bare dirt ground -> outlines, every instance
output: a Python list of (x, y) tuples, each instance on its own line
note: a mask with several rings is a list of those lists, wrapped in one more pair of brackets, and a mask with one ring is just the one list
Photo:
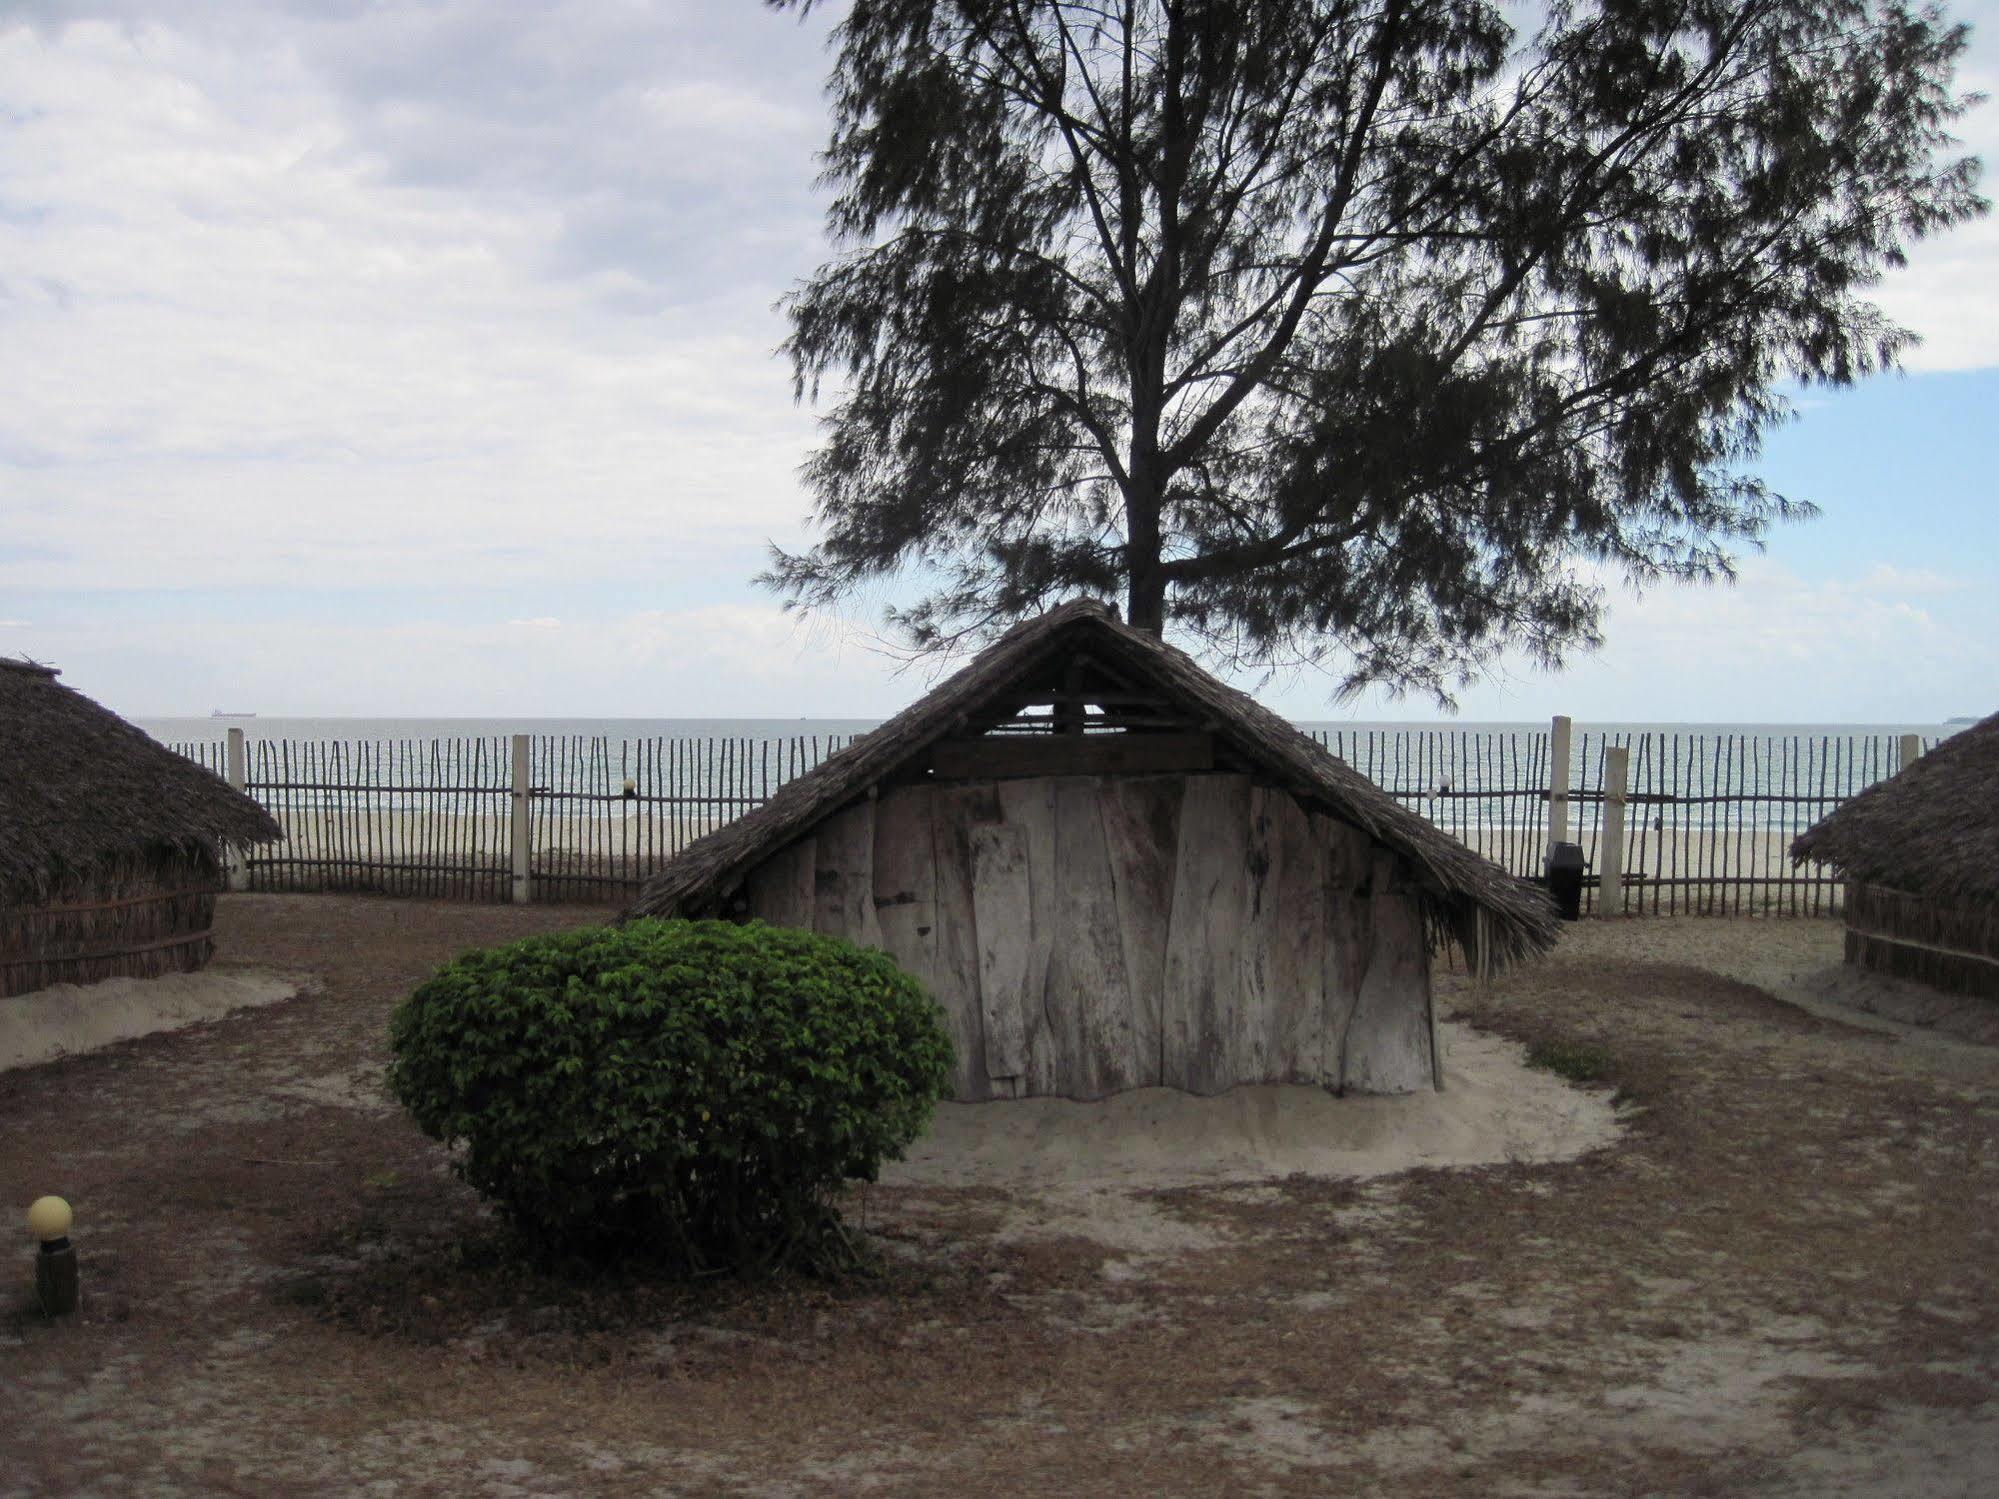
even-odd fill
[(434, 1148), (378, 1097), (385, 1016), (416, 979), (457, 950), (603, 914), (326, 897), (231, 897), (219, 913), (225, 962), (311, 975), (298, 999), (0, 1077), (0, 1208), (55, 1190), (74, 1201), (87, 1304), (80, 1318), (49, 1325), (30, 1309), (25, 1235), (0, 1280), (0, 1494), (922, 1494), (926, 1493), (1984, 1495), (1999, 1467), (1999, 1049), (1857, 1009), (1837, 981), (1838, 929), (1827, 922), (1643, 920), (1572, 927), (1560, 951), (1478, 995), (1453, 977), (1442, 988), (1461, 1021), (1518, 1040), (1599, 1043), (1624, 1110), (1618, 1142), (1570, 1161), (1179, 1186), (1132, 1195), (1101, 1232), (1085, 1214), (1038, 1214), (1031, 1183), (905, 1185), (860, 1191), (850, 1213), (885, 1251), (881, 1277), (855, 1286), (684, 1287), (523, 1271)]

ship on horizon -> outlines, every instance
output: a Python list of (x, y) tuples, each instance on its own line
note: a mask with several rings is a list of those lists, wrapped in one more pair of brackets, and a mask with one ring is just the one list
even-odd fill
[(238, 718), (254, 718), (258, 715), (253, 712), (232, 712), (216, 709), (209, 716), (213, 719)]

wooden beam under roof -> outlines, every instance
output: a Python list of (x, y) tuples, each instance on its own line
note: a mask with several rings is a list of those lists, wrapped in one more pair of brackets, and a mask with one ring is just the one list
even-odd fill
[(1215, 735), (1199, 731), (1132, 734), (1062, 734), (993, 736), (939, 741), (930, 751), (930, 766), (935, 777), (954, 780), (1080, 774), (1134, 774), (1212, 770), (1215, 762)]

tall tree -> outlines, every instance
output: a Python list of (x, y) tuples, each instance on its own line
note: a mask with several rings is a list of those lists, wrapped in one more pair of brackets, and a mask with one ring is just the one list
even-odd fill
[(1913, 239), (1981, 212), (1975, 160), (1952, 155), (1963, 27), (1888, 0), (1559, 0), (1523, 35), (1497, 4), (1445, 0), (855, 0), (836, 31), (829, 228), (842, 252), (789, 298), (789, 351), (802, 399), (839, 387), (807, 474), (821, 536), (808, 551), (776, 554), (766, 580), (800, 603), (825, 604), (901, 574), (922, 597), (890, 615), (920, 648), (977, 637), (1066, 595), (1121, 596), (1133, 625), (1185, 629), (1235, 664), (1321, 664), (1353, 688), (1376, 682), (1446, 695), (1502, 649), (1551, 663), (1596, 636), (1604, 568), (1636, 580), (1717, 577), (1776, 520), (1808, 510), (1743, 471), (1793, 381), (1844, 383), (1892, 364), (1911, 339), (1864, 296)]

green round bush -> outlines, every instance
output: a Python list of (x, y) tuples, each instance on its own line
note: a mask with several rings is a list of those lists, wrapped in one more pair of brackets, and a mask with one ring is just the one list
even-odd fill
[(460, 956), (419, 987), (392, 1017), (389, 1087), (428, 1135), (460, 1150), (455, 1167), (542, 1247), (599, 1256), (644, 1249), (694, 1273), (816, 1261), (841, 1240), (832, 1198), (846, 1178), (871, 1179), (920, 1135), (948, 1085), (952, 1051), (936, 1003), (885, 954), (800, 930), (714, 921), (647, 921), (540, 936)]

